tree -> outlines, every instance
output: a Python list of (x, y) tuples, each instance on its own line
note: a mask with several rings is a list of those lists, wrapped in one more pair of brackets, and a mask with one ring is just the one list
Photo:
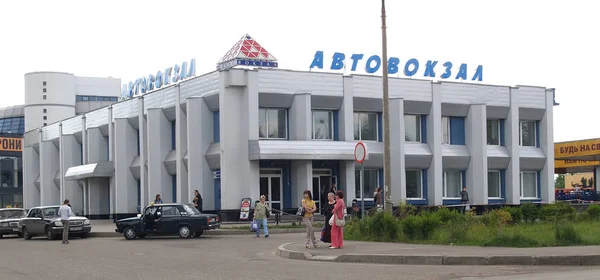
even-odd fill
[(565, 176), (564, 174), (560, 174), (556, 177), (555, 182), (555, 189), (564, 189), (565, 187)]

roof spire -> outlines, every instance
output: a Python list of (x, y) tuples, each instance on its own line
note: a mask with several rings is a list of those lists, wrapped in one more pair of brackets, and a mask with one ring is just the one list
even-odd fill
[(217, 64), (217, 70), (223, 70), (234, 67), (238, 65), (247, 66), (266, 67), (270, 67), (274, 68), (278, 67), (277, 59), (272, 55), (248, 34), (245, 34), (221, 59)]

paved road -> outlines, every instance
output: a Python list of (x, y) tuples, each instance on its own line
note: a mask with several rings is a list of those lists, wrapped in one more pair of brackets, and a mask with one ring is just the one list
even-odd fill
[(326, 279), (330, 280), (367, 279), (413, 279), (417, 280), (484, 279), (494, 280), (523, 279), (597, 279), (600, 269), (580, 267), (488, 267), (434, 266), (410, 266), (330, 263), (288, 260), (274, 255), (279, 244), (302, 240), (303, 234), (272, 235), (269, 239), (247, 236), (209, 236), (196, 239), (183, 240), (174, 238), (156, 238), (143, 240), (127, 241), (122, 238), (109, 238), (75, 239), (68, 245), (62, 245), (60, 241), (47, 241), (43, 239), (27, 240), (6, 238), (0, 240), (0, 274), (2, 279), (193, 279), (209, 279), (213, 280), (242, 278), (247, 279)]

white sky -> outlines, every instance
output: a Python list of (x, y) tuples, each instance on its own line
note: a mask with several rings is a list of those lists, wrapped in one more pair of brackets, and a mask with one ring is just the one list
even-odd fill
[[(334, 51), (345, 52), (348, 58), (352, 53), (381, 54), (380, 0), (308, 0), (300, 1), (266, 0), (243, 1), (233, 0), (209, 1), (6, 1), (0, 10), (0, 106), (24, 103), (23, 74), (33, 71), (65, 71), (79, 76), (120, 77), (124, 83), (196, 57), (198, 75), (215, 70), (215, 63), (247, 32), (279, 60), (281, 68), (307, 71), (316, 50), (324, 50), (326, 68), (331, 62), (330, 58)], [(439, 77), (443, 61), (450, 61), (456, 64), (469, 63), (469, 80), (477, 65), (483, 65), (483, 83), (505, 85), (531, 85), (556, 88), (556, 100), (562, 105), (555, 107), (554, 141), (561, 141), (600, 137), (594, 123), (600, 99), (595, 81), (595, 71), (600, 63), (598, 31), (600, 18), (594, 1), (410, 1), (388, 0), (388, 55), (399, 57), (402, 62), (414, 57), (423, 64), (430, 59), (440, 61), (436, 69)], [(423, 69), (417, 75), (421, 78)]]

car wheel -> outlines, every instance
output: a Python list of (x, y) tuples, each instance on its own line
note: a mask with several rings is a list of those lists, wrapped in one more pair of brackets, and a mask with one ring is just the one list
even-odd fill
[(199, 237), (203, 235), (204, 231), (205, 230), (199, 230), (195, 232), (194, 237), (198, 238)]
[(22, 231), (22, 235), (25, 240), (30, 240), (32, 237), (30, 233), (28, 231), (26, 227), (23, 227)]
[(50, 227), (46, 227), (46, 236), (48, 240), (54, 240), (56, 237)]
[(190, 238), (192, 236), (192, 232), (189, 226), (185, 225), (184, 225), (179, 228), (179, 236), (182, 238)]
[(24, 235), (20, 232), (16, 234), (19, 236), (17, 237), (22, 238), (23, 236)]
[(137, 234), (134, 228), (132, 227), (127, 227), (124, 231), (124, 237), (128, 240), (132, 240), (136, 238), (137, 236)]

